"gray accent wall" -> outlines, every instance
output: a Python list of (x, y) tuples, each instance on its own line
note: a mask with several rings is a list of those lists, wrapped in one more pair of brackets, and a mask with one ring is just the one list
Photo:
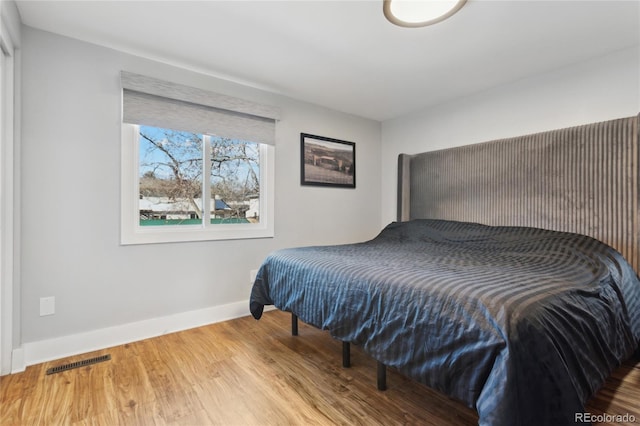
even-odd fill
[[(380, 212), (370, 206), (380, 204), (380, 123), (292, 99), (189, 70), (184, 67), (152, 60), (23, 26), (23, 117), (21, 173), (22, 177), (22, 263), (21, 310), (23, 343), (33, 343), (115, 327), (233, 304), (241, 305), (249, 315), (250, 271), (257, 269), (264, 258), (273, 250), (292, 246), (348, 243), (373, 238), (380, 230)], [(275, 238), (156, 244), (137, 246), (120, 246), (120, 207), (121, 69), (279, 108), (282, 114), (276, 125), (275, 172)], [(356, 142), (358, 151), (359, 182), (357, 189), (311, 188), (300, 186), (299, 140), (301, 131)], [(56, 315), (39, 317), (39, 298), (55, 296)]]

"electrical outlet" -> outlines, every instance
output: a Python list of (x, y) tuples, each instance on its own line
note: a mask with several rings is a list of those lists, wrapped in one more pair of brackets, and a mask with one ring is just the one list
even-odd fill
[(55, 314), (55, 297), (43, 297), (41, 298), (40, 299), (40, 316), (44, 316), (51, 315)]
[(253, 269), (255, 270), (250, 270), (249, 274), (250, 284), (253, 284), (255, 281), (258, 271), (257, 269)]

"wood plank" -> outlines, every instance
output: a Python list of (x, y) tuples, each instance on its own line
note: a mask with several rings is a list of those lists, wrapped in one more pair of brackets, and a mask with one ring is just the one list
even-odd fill
[[(246, 317), (29, 367), (22, 373), (0, 377), (0, 425), (45, 424), (101, 425), (108, 424), (139, 425), (214, 425), (247, 424), (276, 425), (287, 424), (324, 425), (346, 424), (365, 425), (413, 424), (445, 426), (477, 425), (478, 415), (470, 408), (388, 369), (388, 391), (376, 391), (376, 362), (355, 345), (351, 346), (351, 368), (341, 368), (342, 344), (324, 332), (300, 322), (298, 337), (291, 336), (290, 315), (271, 310), (259, 321)], [(616, 370), (603, 387), (588, 403), (586, 411), (595, 414), (631, 414), (640, 422), (640, 362), (631, 359)], [(45, 369), (101, 355), (111, 354), (112, 360), (47, 376)]]

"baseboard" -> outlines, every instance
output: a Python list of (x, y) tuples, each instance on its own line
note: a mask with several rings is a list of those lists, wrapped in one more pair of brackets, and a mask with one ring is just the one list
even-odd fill
[(248, 310), (249, 302), (243, 301), (224, 305), (171, 315), (77, 334), (33, 342), (23, 343), (22, 352), (22, 366), (13, 365), (12, 372), (22, 371), (27, 366), (102, 349), (149, 338), (245, 316), (249, 314)]

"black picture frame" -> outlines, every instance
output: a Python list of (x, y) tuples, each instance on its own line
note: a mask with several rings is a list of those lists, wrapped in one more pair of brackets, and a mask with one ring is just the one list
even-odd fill
[(301, 185), (310, 186), (356, 188), (356, 156), (355, 143), (301, 132), (300, 140), (301, 164)]

